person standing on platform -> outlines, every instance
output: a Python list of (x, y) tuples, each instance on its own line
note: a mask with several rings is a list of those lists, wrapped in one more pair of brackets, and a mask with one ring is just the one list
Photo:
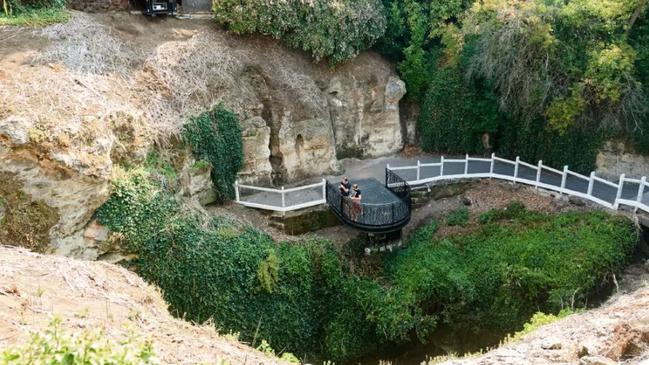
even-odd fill
[(357, 221), (362, 213), (362, 207), (361, 203), (362, 195), (360, 190), (357, 184), (353, 184), (351, 191), (349, 195), (352, 201), (352, 209), (351, 220)]
[(339, 188), (341, 195), (345, 197), (349, 196), (350, 194), (351, 189), (352, 185), (347, 176), (345, 176), (340, 183)]

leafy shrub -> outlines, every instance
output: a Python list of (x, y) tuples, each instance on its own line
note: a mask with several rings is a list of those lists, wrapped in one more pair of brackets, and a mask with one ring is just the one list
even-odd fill
[(598, 149), (607, 138), (625, 140), (639, 152), (649, 152), (649, 85), (648, 8), (643, 1), (614, 0), (607, 2), (588, 0), (549, 3), (542, 0), (509, 2), (498, 0), (471, 6), (475, 1), (383, 0), (387, 18), (386, 34), (377, 44), (378, 50), (398, 62), (398, 70), (408, 89), (407, 97), (421, 106), (418, 128), (422, 149), (434, 152), (482, 154), (494, 151), (507, 158), (519, 157), (529, 161), (543, 160), (547, 165), (557, 167), (568, 165), (576, 172), (588, 173), (594, 169)]
[[(113, 182), (113, 192), (110, 198), (97, 212), (97, 218), (112, 231), (118, 233), (139, 257), (133, 264), (141, 276), (161, 287), (173, 313), (188, 320), (203, 322), (213, 318), (223, 332), (238, 332), (242, 340), (251, 342), (260, 338), (266, 339), (271, 347), (309, 355), (324, 353), (332, 358), (341, 359), (361, 355), (368, 347), (365, 338), (356, 338), (356, 334), (367, 326), (358, 314), (363, 312), (363, 304), (357, 304), (365, 298), (358, 280), (345, 277), (338, 253), (329, 242), (311, 241), (296, 245), (292, 243), (278, 244), (266, 235), (250, 227), (239, 226), (225, 219), (217, 218), (206, 221), (197, 214), (184, 210), (168, 189), (167, 175), (141, 167), (119, 172)], [(352, 333), (334, 331), (353, 323)], [(346, 341), (356, 341), (354, 347), (338, 345)], [(320, 336), (332, 340), (321, 345)], [(374, 332), (366, 329), (368, 335)]]
[(407, 97), (415, 102), (423, 102), (423, 96), (428, 88), (430, 72), (436, 68), (438, 55), (442, 39), (451, 40), (443, 36), (449, 33), (449, 25), (455, 23), (457, 19), (472, 2), (471, 0), (383, 0), (386, 11), (387, 24), (385, 34), (377, 43), (376, 48), (382, 53), (399, 62), (398, 67), (401, 78), (405, 81), (408, 92)]
[(469, 212), (467, 207), (462, 207), (452, 212), (447, 216), (446, 221), (447, 225), (452, 226), (464, 226), (468, 222), (469, 218)]
[(5, 25), (26, 25), (39, 26), (68, 21), (70, 14), (65, 10), (65, 0), (0, 0), (1, 4), (0, 11), (0, 26)]
[(516, 332), (512, 335), (507, 336), (504, 342), (518, 341), (524, 336), (532, 332), (545, 325), (547, 325), (557, 321), (570, 315), (576, 313), (576, 311), (569, 309), (563, 309), (557, 314), (546, 314), (542, 312), (537, 312), (531, 317), (529, 321), (524, 324), (522, 330)]
[(434, 235), (438, 230), (439, 227), (436, 221), (432, 220), (432, 221), (425, 225), (417, 229), (410, 237), (410, 241), (417, 242), (427, 241), (431, 241)]
[(361, 51), (369, 47), (385, 32), (385, 19), (383, 6), (379, 0), (315, 0), (311, 1), (301, 0), (268, 1), (262, 0), (250, 0), (243, 2), (236, 0), (215, 0), (213, 5), (216, 21), (236, 33), (261, 33), (284, 41), (292, 47), (300, 48), (311, 53), (316, 60), (327, 58), (334, 65), (354, 57)]
[(487, 88), (481, 87), (476, 83), (466, 83), (462, 71), (459, 67), (441, 67), (430, 73), (428, 87), (423, 100), (422, 110), (417, 123), (423, 150), (440, 152), (480, 154), (485, 152), (489, 143), (493, 145), (493, 141), (484, 142), (482, 137), (486, 134), (495, 135), (504, 118), (498, 110), (498, 105), (494, 96)]
[(212, 179), (217, 190), (217, 194), (220, 200), (233, 199), (235, 195), (234, 188), (237, 173), (243, 166), (243, 148), (242, 131), (238, 118), (234, 113), (220, 105), (212, 110), (192, 119), (184, 128), (183, 135), (186, 141), (191, 147), (193, 152), (199, 160), (209, 161), (213, 168)]
[(506, 208), (502, 209), (493, 209), (483, 213), (480, 215), (478, 221), (482, 224), (493, 223), (497, 221), (504, 220), (522, 219), (529, 215), (536, 216), (536, 214), (527, 211), (523, 203), (516, 201), (512, 201)]
[(637, 233), (630, 220), (598, 212), (551, 215), (539, 213), (532, 214), (513, 209), (521, 219), (511, 221), (508, 225), (488, 224), (480, 231), (464, 236), (457, 236), (434, 241), (411, 241), (409, 248), (398, 253), (387, 262), (386, 270), (392, 287), (400, 289), (400, 296), (406, 299), (405, 308), (400, 308), (399, 312), (420, 314), (410, 319), (403, 317), (402, 330), (417, 330), (424, 319), (433, 317), (438, 322), (465, 326), (468, 331), (473, 327), (488, 328), (504, 332), (511, 331), (527, 321), (534, 309), (555, 313), (562, 309), (585, 304), (589, 295), (597, 291), (612, 273), (620, 270), (629, 258), (637, 241)]
[(147, 342), (137, 341), (132, 338), (116, 343), (105, 338), (101, 332), (85, 332), (72, 336), (64, 334), (60, 326), (60, 319), (54, 319), (48, 328), (42, 333), (35, 333), (28, 344), (23, 347), (9, 348), (0, 355), (0, 365), (56, 364), (81, 365), (91, 364), (102, 365), (126, 365), (155, 364), (159, 363), (154, 355), (151, 343)]

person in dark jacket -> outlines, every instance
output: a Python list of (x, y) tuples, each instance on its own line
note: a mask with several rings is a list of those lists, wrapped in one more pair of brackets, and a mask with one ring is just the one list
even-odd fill
[(340, 183), (339, 188), (341, 195), (346, 197), (349, 196), (349, 195), (351, 191), (352, 185), (347, 176), (345, 176)]

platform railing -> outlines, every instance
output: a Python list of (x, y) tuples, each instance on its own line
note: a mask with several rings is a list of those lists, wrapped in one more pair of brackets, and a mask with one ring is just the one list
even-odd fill
[[(234, 186), (235, 190), (235, 202), (245, 206), (259, 209), (283, 212), (292, 211), (320, 205), (326, 203), (326, 179), (322, 179), (320, 182), (308, 185), (298, 187), (290, 188), (281, 187), (281, 189), (260, 187), (242, 184), (237, 181)], [(301, 193), (308, 191), (312, 194), (304, 194), (302, 198), (292, 199)], [(249, 191), (253, 194), (242, 194), (242, 191)]]
[(395, 201), (387, 203), (368, 203), (361, 201), (355, 201), (349, 197), (342, 195), (337, 185), (328, 182), (326, 188), (326, 198), (329, 206), (342, 220), (348, 224), (369, 232), (388, 231), (400, 229), (404, 225), (410, 220), (411, 209), (410, 202), (410, 189), (407, 183), (396, 174), (393, 180), (398, 180), (400, 185), (389, 188), (399, 199)]
[(542, 160), (535, 165), (522, 161), (517, 156), (515, 160), (505, 159), (492, 154), (490, 158), (478, 158), (467, 155), (462, 159), (449, 159), (442, 156), (440, 162), (428, 163), (422, 163), (418, 160), (416, 165), (394, 167), (389, 165), (385, 169), (395, 172), (401, 172), (405, 176), (407, 171), (414, 178), (404, 178), (413, 187), (446, 180), (478, 178), (494, 178), (524, 184), (586, 199), (608, 208), (617, 210), (621, 204), (649, 212), (649, 184), (645, 176), (640, 179), (631, 179), (622, 174), (616, 183), (599, 177), (593, 171), (587, 176), (569, 170), (567, 165), (560, 170), (544, 165)]

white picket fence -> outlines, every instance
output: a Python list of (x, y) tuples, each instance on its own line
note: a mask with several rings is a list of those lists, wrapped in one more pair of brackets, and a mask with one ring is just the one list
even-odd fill
[[(417, 161), (417, 165), (393, 167), (387, 165), (387, 169), (396, 172), (413, 187), (445, 180), (480, 178), (494, 178), (524, 184), (586, 199), (608, 208), (617, 210), (621, 204), (649, 212), (649, 184), (646, 178), (636, 179), (626, 178), (623, 173), (616, 183), (596, 176), (593, 171), (588, 177), (569, 170), (565, 165), (561, 171), (545, 165), (540, 161), (535, 165), (521, 161), (518, 157), (513, 161), (493, 155), (489, 158), (471, 157), (467, 155), (461, 159), (440, 158), (440, 162), (424, 163)], [(300, 187), (278, 189), (252, 186), (235, 183), (236, 202), (248, 207), (281, 212), (292, 211), (320, 205), (326, 203), (326, 179), (320, 182)]]
[[(249, 207), (280, 212), (285, 212), (297, 210), (319, 205), (326, 203), (326, 179), (322, 179), (322, 181), (314, 184), (291, 188), (282, 187), (279, 189), (259, 187), (239, 184), (237, 180), (235, 184), (236, 203)], [(250, 192), (250, 194), (242, 194), (242, 190)]]
[[(540, 161), (535, 165), (524, 162), (517, 157), (514, 161), (498, 157), (492, 154), (491, 158), (478, 158), (467, 155), (462, 159), (448, 159), (442, 156), (440, 162), (430, 163), (422, 163), (418, 160), (417, 165), (393, 167), (387, 166), (391, 171), (412, 171), (415, 175), (411, 178), (404, 177), (412, 187), (445, 180), (477, 178), (495, 178), (529, 185), (590, 200), (605, 207), (617, 210), (620, 205), (626, 205), (649, 212), (649, 194), (645, 197), (645, 191), (649, 193), (648, 184), (645, 177), (641, 179), (631, 179), (622, 174), (616, 183), (597, 177), (593, 171), (588, 177), (572, 171), (565, 165), (562, 171), (546, 166)], [(511, 174), (502, 171), (498, 171), (499, 164), (510, 167)], [(434, 168), (432, 174), (425, 172), (426, 168)], [(522, 169), (527, 169), (525, 174), (521, 173)], [(454, 167), (451, 172), (448, 167)]]

